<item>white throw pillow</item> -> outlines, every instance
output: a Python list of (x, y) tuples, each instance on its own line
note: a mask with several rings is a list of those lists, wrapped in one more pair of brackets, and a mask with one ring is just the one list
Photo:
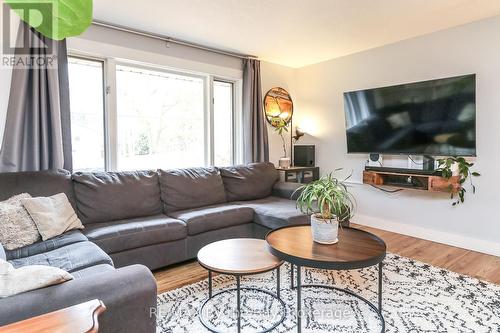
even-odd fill
[(56, 267), (40, 265), (34, 265), (24, 266), (16, 269), (7, 261), (0, 259), (0, 298), (3, 298), (21, 293), (65, 282), (74, 278), (70, 273)]
[(60, 193), (50, 197), (39, 197), (22, 199), (22, 203), (34, 221), (44, 241), (64, 233), (73, 229), (82, 229), (84, 228), (80, 220), (77, 216), (65, 193)]
[(12, 197), (7, 200), (0, 203), (0, 242), (6, 250), (13, 250), (25, 246), (30, 245), (40, 240), (41, 238), (35, 223), (23, 205), (21, 200), (31, 198), (30, 194), (24, 193)]

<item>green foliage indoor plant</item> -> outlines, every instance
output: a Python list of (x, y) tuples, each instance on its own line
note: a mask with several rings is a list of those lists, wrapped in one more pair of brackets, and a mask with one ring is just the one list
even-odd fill
[[(473, 177), (477, 177), (481, 175), (477, 172), (470, 171), (474, 164), (475, 163), (468, 162), (462, 157), (449, 157), (438, 160), (438, 168), (442, 173), (442, 177), (449, 179), (454, 175), (453, 169), (456, 164), (459, 178), (458, 182), (459, 182), (460, 187), (456, 193), (451, 187), (451, 198), (453, 201), (452, 205), (454, 206), (461, 203), (464, 203), (465, 199), (466, 192), (467, 192), (464, 186), (465, 182), (469, 179), (471, 188), (472, 188), (472, 193), (476, 193), (476, 188), (473, 182)], [(458, 198), (454, 197), (458, 193)]]
[(282, 143), (283, 152), (283, 156), (281, 157), (279, 162), (279, 166), (285, 168), (289, 167), (291, 162), (287, 155), (286, 143), (285, 139), (284, 134), (288, 132), (288, 125), (284, 120), (279, 117), (275, 117), (276, 119), (273, 118), (272, 123), (274, 127), (273, 127), (276, 133), (280, 136)]
[(296, 201), (297, 207), (305, 214), (311, 214), (311, 225), (314, 241), (324, 244), (335, 244), (338, 240), (338, 230), (339, 222), (350, 219), (354, 214), (356, 203), (354, 196), (349, 192), (345, 182), (350, 176), (342, 180), (338, 179), (331, 173), (313, 182), (304, 185), (297, 189), (295, 193), (300, 193)]

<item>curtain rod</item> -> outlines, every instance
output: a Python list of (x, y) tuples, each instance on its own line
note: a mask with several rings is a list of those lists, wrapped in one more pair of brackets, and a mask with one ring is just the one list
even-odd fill
[(256, 59), (259, 57), (252, 55), (247, 55), (210, 47), (167, 36), (163, 35), (135, 29), (120, 25), (114, 24), (99, 20), (93, 20), (92, 24), (103, 27), (109, 28), (120, 31), (131, 33), (137, 35), (156, 39), (161, 40), (167, 43), (172, 43), (186, 46), (191, 47), (202, 50), (216, 53), (228, 56), (244, 59)]

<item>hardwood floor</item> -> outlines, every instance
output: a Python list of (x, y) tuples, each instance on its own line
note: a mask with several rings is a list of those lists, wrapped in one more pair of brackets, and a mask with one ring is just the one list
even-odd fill
[(435, 266), (440, 267), (459, 273), (498, 284), (500, 284), (500, 257), (485, 254), (456, 247), (403, 235), (364, 226), (355, 226), (361, 229), (369, 231), (384, 239), (390, 252), (421, 261)]
[[(354, 225), (354, 227), (372, 232), (382, 238), (386, 243), (388, 252), (390, 252), (421, 261), (435, 266), (440, 267), (459, 273), (495, 283), (500, 285), (500, 257), (493, 256), (438, 243), (391, 232), (373, 228), (358, 225)], [(184, 263), (175, 265), (168, 268), (153, 272), (158, 284), (158, 293), (162, 293), (174, 289), (197, 282), (206, 278), (207, 276), (206, 270), (201, 267), (195, 260)]]

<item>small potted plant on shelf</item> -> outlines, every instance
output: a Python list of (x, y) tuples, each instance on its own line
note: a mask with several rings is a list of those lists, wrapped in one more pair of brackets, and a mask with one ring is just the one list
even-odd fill
[(285, 169), (290, 167), (291, 165), (291, 160), (287, 155), (286, 144), (284, 136), (284, 132), (288, 132), (288, 127), (287, 129), (288, 124), (282, 119), (279, 117), (274, 117), (276, 118), (272, 120), (272, 123), (276, 132), (280, 137), (282, 142), (283, 154), (283, 155), (279, 160), (279, 167)]
[(336, 179), (331, 173), (319, 179), (305, 185), (297, 189), (295, 193), (300, 193), (296, 202), (298, 209), (305, 214), (311, 214), (311, 227), (313, 240), (318, 243), (325, 244), (334, 244), (338, 242), (338, 233), (339, 223), (345, 223), (353, 216), (356, 204), (354, 196), (349, 192), (347, 187), (344, 182), (350, 177), (348, 177), (343, 180)]
[[(474, 195), (476, 191), (476, 187), (473, 182), (473, 177), (479, 177), (480, 173), (471, 170), (475, 163), (468, 162), (462, 157), (453, 156), (453, 157), (442, 158), (438, 160), (438, 170), (442, 172), (442, 176), (447, 179), (449, 179), (455, 175), (459, 176), (458, 182), (460, 186), (456, 192), (450, 184), (450, 188), (451, 198), (453, 201), (452, 205), (454, 206), (465, 202), (466, 189), (464, 187), (466, 181), (469, 180), (470, 182), (470, 187), (472, 188), (472, 192)], [(455, 197), (455, 194), (458, 194), (458, 198)]]

